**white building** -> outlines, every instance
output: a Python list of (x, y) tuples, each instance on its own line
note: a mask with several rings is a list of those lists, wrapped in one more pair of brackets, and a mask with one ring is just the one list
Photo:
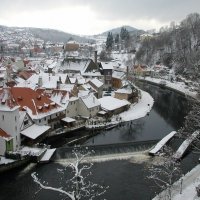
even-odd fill
[(13, 151), (17, 150), (20, 146), (21, 142), (20, 132), (19, 121), (19, 107), (14, 98), (10, 90), (4, 88), (4, 89), (0, 91), (0, 127), (1, 131), (0, 138), (0, 144), (1, 148), (0, 152), (1, 154), (8, 150)]

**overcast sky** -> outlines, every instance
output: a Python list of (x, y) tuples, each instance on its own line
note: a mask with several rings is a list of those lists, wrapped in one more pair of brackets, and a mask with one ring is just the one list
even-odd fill
[(71, 33), (80, 34), (85, 34), (90, 35), (99, 33), (124, 25), (129, 25), (139, 29), (147, 30), (152, 29), (158, 29), (163, 26), (169, 25), (172, 20), (178, 23), (185, 18), (188, 14), (196, 12), (200, 13), (200, 0), (0, 0), (0, 25), (14, 26), (33, 27), (51, 28), (60, 30)]

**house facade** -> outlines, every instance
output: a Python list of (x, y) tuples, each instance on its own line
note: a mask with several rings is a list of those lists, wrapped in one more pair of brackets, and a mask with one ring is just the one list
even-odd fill
[(111, 62), (101, 62), (101, 67), (100, 65), (101, 72), (104, 77), (104, 86), (105, 88), (109, 88), (112, 87), (112, 77), (113, 67), (113, 63)]
[(80, 116), (89, 118), (92, 117), (96, 116), (100, 109), (100, 104), (96, 97), (91, 93), (85, 96), (79, 97), (78, 112)]

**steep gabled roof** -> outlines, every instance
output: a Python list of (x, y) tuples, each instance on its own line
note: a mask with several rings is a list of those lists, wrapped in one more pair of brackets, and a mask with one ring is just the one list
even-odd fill
[(83, 101), (87, 108), (93, 108), (101, 105), (100, 104), (100, 103), (96, 97), (91, 93), (90, 94), (83, 97), (81, 97), (79, 98)]
[(14, 88), (10, 88), (12, 94), (15, 100), (22, 110), (27, 108), (30, 109), (32, 115), (44, 114), (45, 113), (47, 114), (53, 110), (61, 108), (60, 107), (60, 106), (45, 96), (39, 94), (35, 91), (29, 88), (24, 88), (12, 87)]
[(11, 88), (1, 88), (0, 91), (0, 110), (5, 111), (11, 111), (17, 109), (19, 107), (11, 91)]
[(103, 83), (96, 78), (92, 79), (88, 82), (92, 82), (91, 83), (95, 85), (93, 86), (97, 86), (95, 87), (99, 88), (104, 85), (103, 84)]

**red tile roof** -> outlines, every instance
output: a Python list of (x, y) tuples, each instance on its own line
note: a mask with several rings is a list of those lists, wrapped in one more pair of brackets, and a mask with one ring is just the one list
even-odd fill
[(33, 74), (33, 72), (26, 71), (22, 71), (20, 72), (19, 73), (19, 77), (23, 78), (25, 80), (29, 79)]
[[(33, 115), (35, 115), (41, 113), (47, 113), (56, 108), (59, 108), (60, 106), (52, 101), (50, 99), (43, 95), (41, 95), (35, 91), (29, 88), (11, 87), (13, 88), (4, 88), (1, 90), (0, 91), (0, 104), (5, 104), (11, 108), (12, 108), (17, 105), (19, 105), (21, 110), (22, 110), (26, 107), (27, 107), (31, 110)], [(5, 94), (8, 94), (6, 98)]]
[(2, 137), (9, 138), (11, 136), (5, 132), (5, 131), (0, 128), (0, 136)]

